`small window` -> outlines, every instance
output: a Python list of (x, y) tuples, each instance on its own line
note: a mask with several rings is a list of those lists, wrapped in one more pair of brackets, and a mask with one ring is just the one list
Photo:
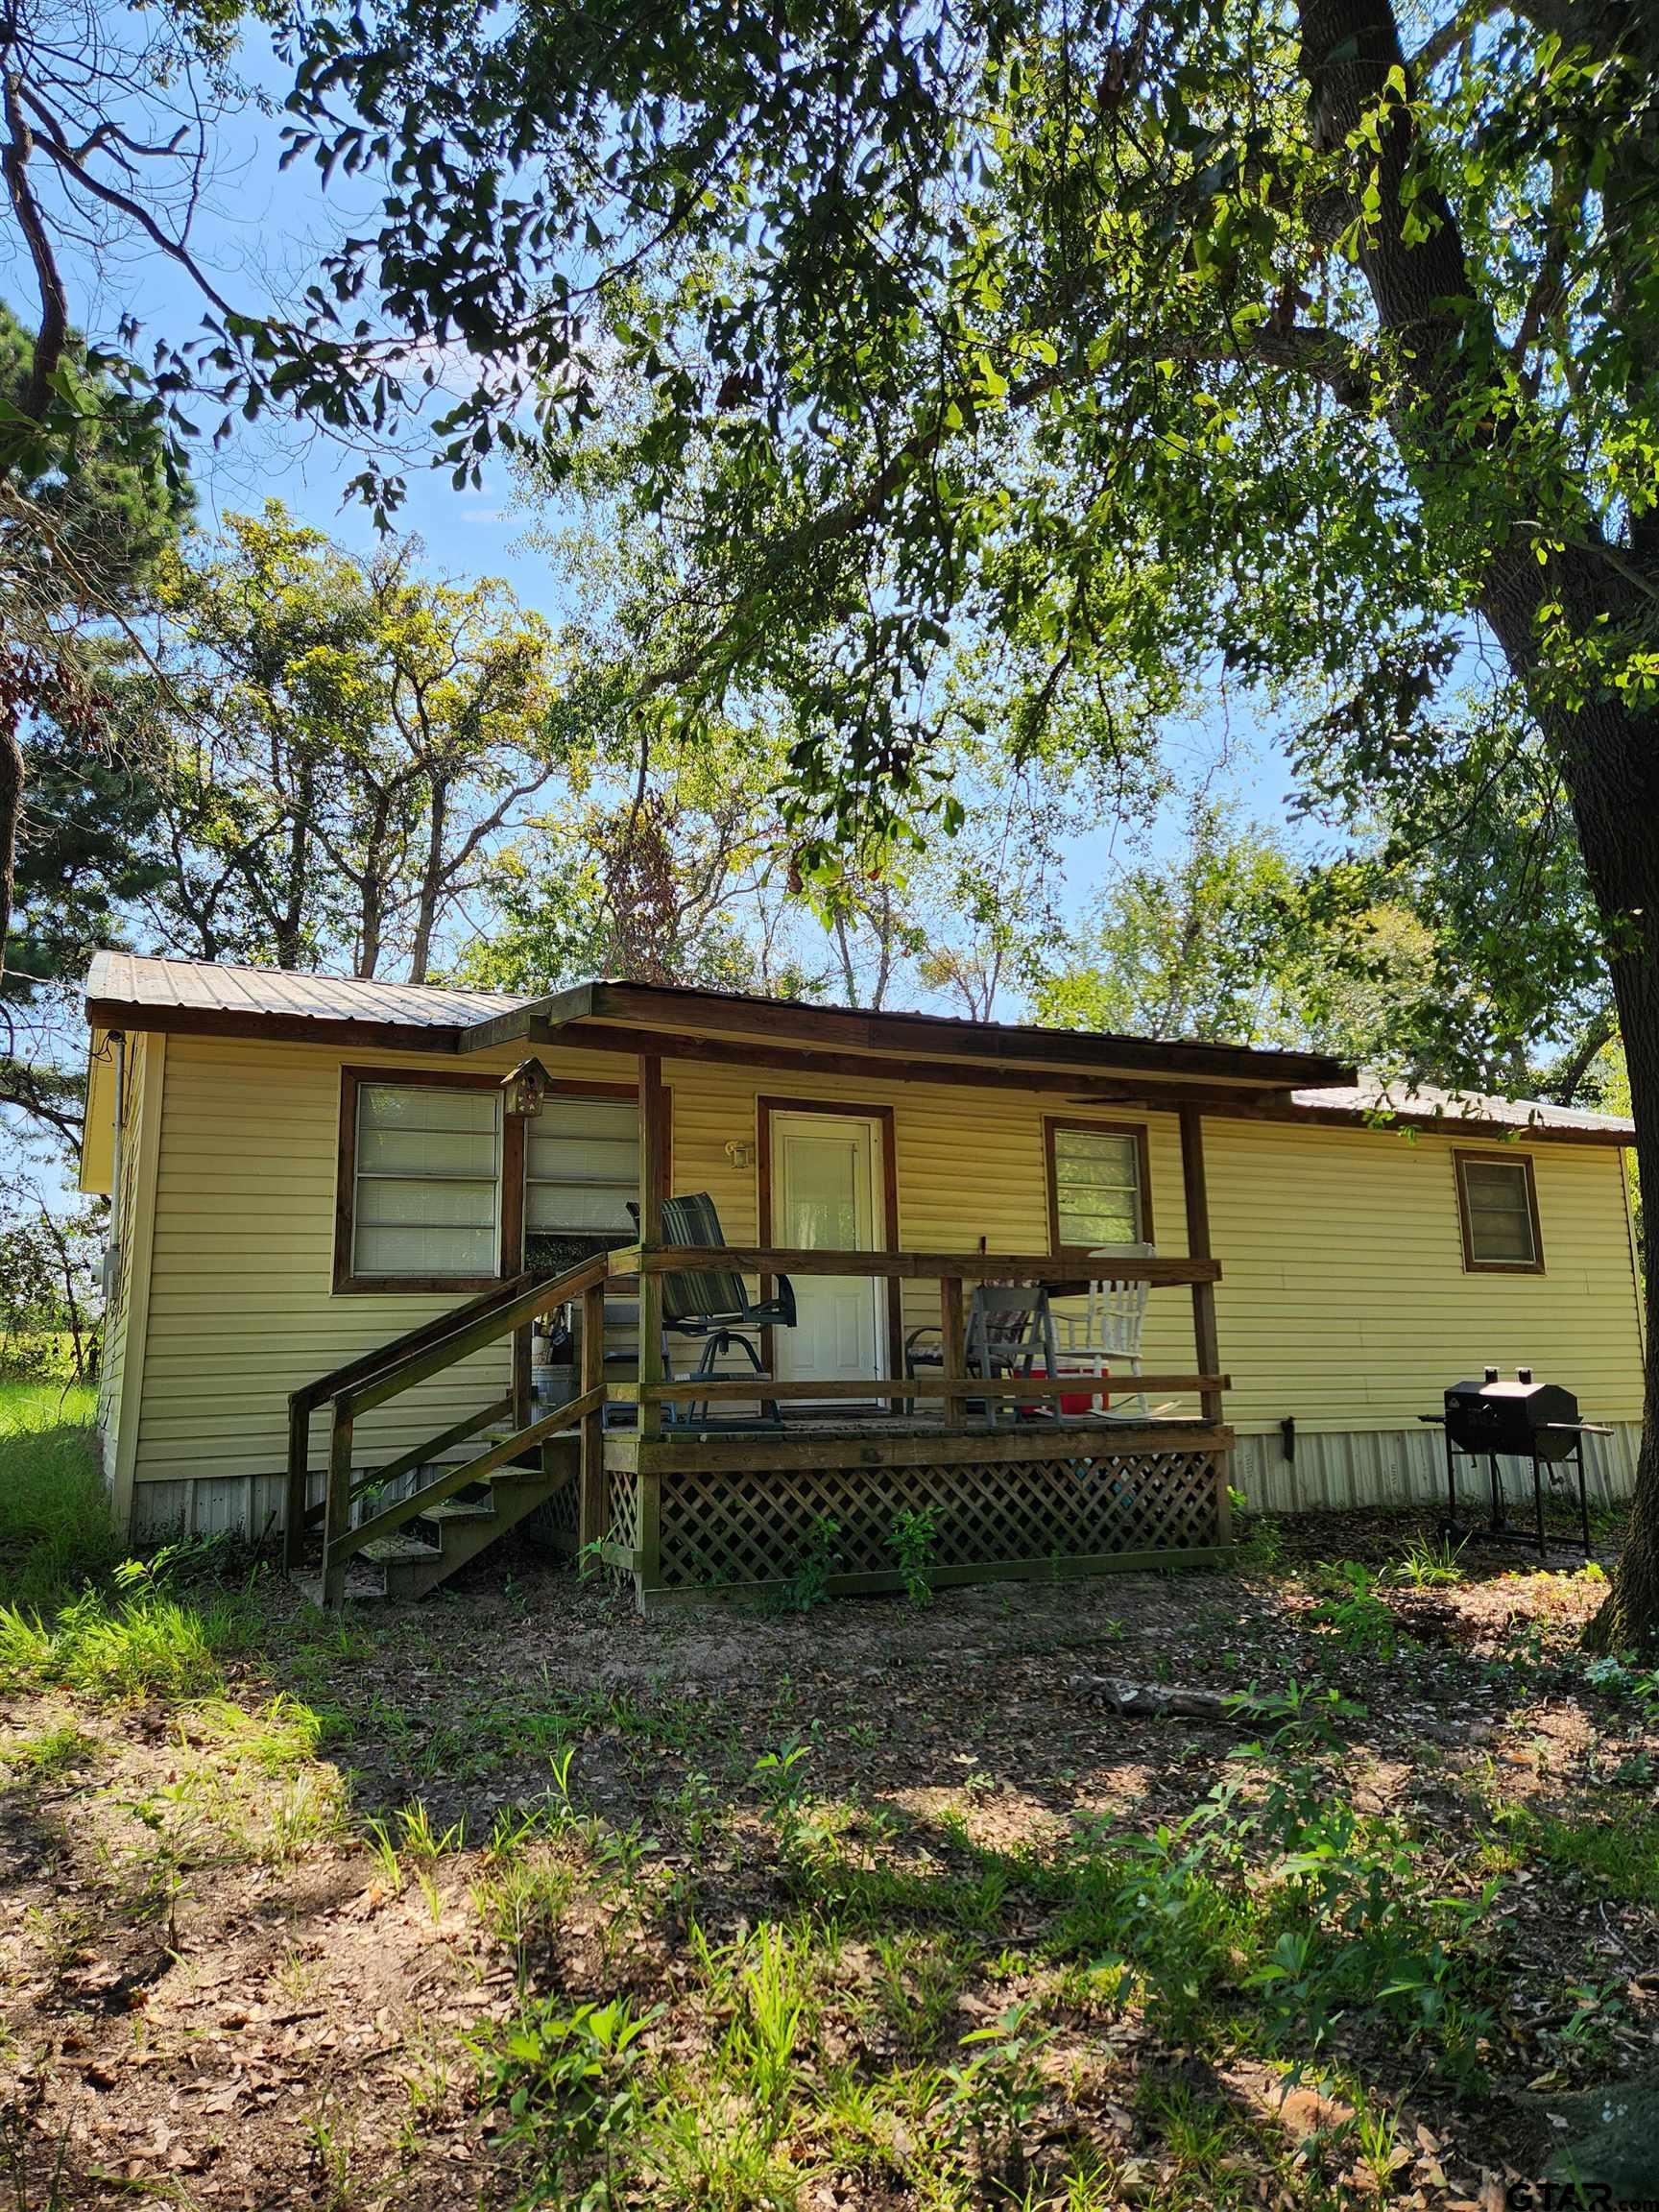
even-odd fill
[(1465, 1268), (1472, 1271), (1542, 1272), (1543, 1262), (1532, 1159), (1526, 1154), (1508, 1156), (1459, 1152), (1455, 1159)]
[(525, 1156), (525, 1226), (530, 1235), (593, 1238), (596, 1247), (636, 1234), (627, 1203), (637, 1199), (639, 1185), (638, 1108), (633, 1097), (622, 1100), (549, 1094), (540, 1116), (528, 1124)]
[(363, 1081), (357, 1084), (350, 1234), (352, 1278), (464, 1285), (492, 1281), (498, 1274), (501, 1102), (497, 1090)]
[(1081, 1251), (1152, 1241), (1146, 1136), (1144, 1127), (1050, 1121), (1046, 1123), (1051, 1246), (1058, 1251)]

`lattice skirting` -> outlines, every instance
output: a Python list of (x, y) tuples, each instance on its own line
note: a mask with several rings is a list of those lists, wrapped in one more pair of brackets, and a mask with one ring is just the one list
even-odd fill
[[(924, 1548), (928, 1565), (952, 1581), (973, 1579), (976, 1569), (1032, 1572), (1072, 1561), (1211, 1551), (1222, 1541), (1215, 1456), (1210, 1451), (1164, 1449), (1125, 1455), (990, 1459), (970, 1463), (701, 1472), (666, 1471), (652, 1479), (660, 1484), (656, 1555), (637, 1562), (641, 1593), (776, 1582), (792, 1576), (809, 1560), (821, 1561), (834, 1577), (869, 1582), (897, 1576), (900, 1564), (898, 1531), (902, 1516), (927, 1514), (932, 1526)], [(637, 1544), (639, 1520), (633, 1475), (611, 1474), (612, 1541)]]
[(636, 1551), (640, 1540), (639, 1510), (637, 1478), (633, 1473), (612, 1469), (607, 1474), (608, 1509), (607, 1533), (609, 1543), (630, 1551)]

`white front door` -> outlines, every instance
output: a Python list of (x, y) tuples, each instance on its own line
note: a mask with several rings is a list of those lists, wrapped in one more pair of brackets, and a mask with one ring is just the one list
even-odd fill
[[(883, 1160), (879, 1122), (864, 1117), (780, 1111), (771, 1116), (773, 1241), (782, 1248), (819, 1250), (874, 1250), (881, 1246)], [(774, 1358), (779, 1377), (793, 1381), (851, 1381), (882, 1377), (886, 1283), (877, 1278), (795, 1275), (792, 1279), (798, 1307), (797, 1327), (773, 1331)]]

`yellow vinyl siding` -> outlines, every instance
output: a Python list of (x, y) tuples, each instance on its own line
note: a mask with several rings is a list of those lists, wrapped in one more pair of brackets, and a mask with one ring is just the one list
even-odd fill
[[(169, 1048), (157, 1183), (154, 1271), (137, 1466), (139, 1481), (273, 1474), (285, 1461), (286, 1399), (292, 1389), (465, 1302), (458, 1292), (336, 1294), (331, 1288), (341, 1067), (434, 1069), (436, 1055), (174, 1038)], [(408, 1393), (359, 1424), (359, 1460), (380, 1461), (462, 1417), (506, 1388), (509, 1358), (504, 1344)], [(614, 1057), (563, 1055), (560, 1071), (619, 1074)], [(506, 1072), (519, 1054), (504, 1051), (467, 1059), (467, 1073)], [(325, 1461), (325, 1417), (313, 1425), (313, 1465)]]
[(116, 1217), (118, 1266), (116, 1350), (102, 1409), (105, 1470), (115, 1526), (124, 1532), (130, 1523), (142, 1418), (150, 1306), (155, 1281), (156, 1191), (168, 1043), (163, 1035), (128, 1039), (126, 1095), (114, 1108), (122, 1117), (121, 1188)]
[(1625, 1231), (1622, 1154), (1614, 1147), (1532, 1143), (1546, 1272), (1513, 1276), (1464, 1272), (1452, 1153), (1465, 1138), (1209, 1118), (1205, 1126), (1213, 1242), (1225, 1271), (1216, 1298), (1223, 1364), (1235, 1380), (1228, 1415), (1240, 1429), (1264, 1428), (1288, 1415), (1311, 1429), (1402, 1428), (1437, 1408), (1443, 1384), (1489, 1364), (1529, 1364), (1576, 1390), (1587, 1417), (1617, 1422), (1641, 1417), (1642, 1382), (1637, 1300)]
[[(121, 1189), (114, 1196), (113, 1232), (116, 1238), (116, 1269), (105, 1320), (98, 1408), (106, 1480), (113, 1481), (132, 1277), (132, 1239), (130, 1230), (134, 1214), (140, 1157), (136, 1137), (145, 1070), (150, 1062), (149, 1039), (135, 1036), (127, 1046), (127, 1098), (118, 1101), (112, 1073), (114, 1047), (107, 1038), (101, 1042), (110, 1070), (88, 1088), (88, 1142), (84, 1158), (95, 1152), (100, 1165), (88, 1188), (110, 1184), (115, 1124), (124, 1108), (127, 1118), (121, 1165)], [(94, 1147), (91, 1125), (94, 1099), (100, 1110), (101, 1125)], [(94, 1068), (102, 1070), (106, 1062), (95, 1059)]]
[[(1453, 1163), (1454, 1138), (1208, 1117), (1204, 1122), (1214, 1246), (1225, 1272), (1217, 1296), (1222, 1366), (1235, 1380), (1226, 1413), (1242, 1430), (1271, 1431), (1288, 1414), (1306, 1431), (1404, 1431), (1458, 1373), (1528, 1361), (1577, 1389), (1588, 1416), (1619, 1422), (1641, 1414), (1641, 1358), (1621, 1154), (1612, 1146), (1532, 1143), (1547, 1272), (1516, 1278), (1463, 1272)], [(458, 1294), (332, 1292), (340, 1066), (446, 1068), (437, 1055), (178, 1037), (168, 1043), (137, 1478), (148, 1481), (276, 1473), (283, 1461), (286, 1396), (292, 1388), (460, 1303)], [(1039, 1094), (764, 1072), (668, 1059), (674, 1190), (709, 1190), (732, 1241), (765, 1240), (756, 1207), (758, 1097), (893, 1107), (900, 1243), (913, 1249), (1037, 1253), (1048, 1245), (1043, 1118), (1088, 1111)], [(440, 1429), (506, 1385), (505, 1348), (416, 1390), (362, 1425), (364, 1457), (378, 1459)], [(1154, 1238), (1161, 1254), (1186, 1251), (1179, 1140), (1174, 1115), (1112, 1108), (1102, 1120), (1148, 1125)], [(1148, 1370), (1190, 1371), (1193, 1361), (1190, 1292), (1153, 1291), (1143, 1352)], [(554, 1042), (535, 1047), (555, 1077), (630, 1082), (637, 1064), (627, 1055), (564, 1051)], [(937, 1288), (926, 1282), (904, 1286), (905, 1326), (937, 1320)], [(505, 1072), (523, 1047), (454, 1062), (468, 1072)], [(312, 1463), (322, 1464), (323, 1422), (317, 1422)]]

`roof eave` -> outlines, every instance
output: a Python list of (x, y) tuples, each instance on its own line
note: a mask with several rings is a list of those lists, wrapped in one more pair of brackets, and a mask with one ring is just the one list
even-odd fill
[(1537, 1141), (1628, 1148), (1635, 1144), (1634, 1127), (1614, 1121), (1601, 1125), (1580, 1122), (1517, 1121), (1378, 1104), (1310, 1104), (1291, 1099), (1276, 1118), (1301, 1122), (1334, 1126), (1402, 1127), (1411, 1131), (1437, 1134), (1488, 1147)]
[(84, 1017), (93, 1030), (253, 1039), (324, 1045), (351, 1044), (382, 1048), (454, 1055), (466, 1024), (426, 1025), (418, 1022), (264, 1012), (254, 1009), (186, 1007), (88, 997), (84, 1002)]
[(463, 1053), (491, 1049), (523, 1041), (543, 1040), (571, 1022), (592, 1018), (595, 1011), (595, 996), (602, 987), (588, 981), (530, 1001), (507, 1013), (484, 1018), (459, 1028), (457, 1049)]
[[(928, 1060), (955, 1068), (1074, 1070), (1080, 1079), (1093, 1075), (1196, 1079), (1252, 1091), (1285, 1092), (1354, 1083), (1358, 1071), (1347, 1064), (1320, 1054), (1125, 1038), (963, 1022), (918, 1014), (887, 1014), (745, 999), (719, 994), (600, 981), (579, 985), (463, 1029), (462, 1053), (516, 1043), (553, 1042), (579, 1023), (599, 1025), (579, 1042), (619, 1049), (655, 1049), (672, 1057), (675, 1036), (765, 1039), (778, 1046), (904, 1057), (919, 1080)], [(611, 1024), (629, 1027), (629, 1043), (609, 1034)]]

